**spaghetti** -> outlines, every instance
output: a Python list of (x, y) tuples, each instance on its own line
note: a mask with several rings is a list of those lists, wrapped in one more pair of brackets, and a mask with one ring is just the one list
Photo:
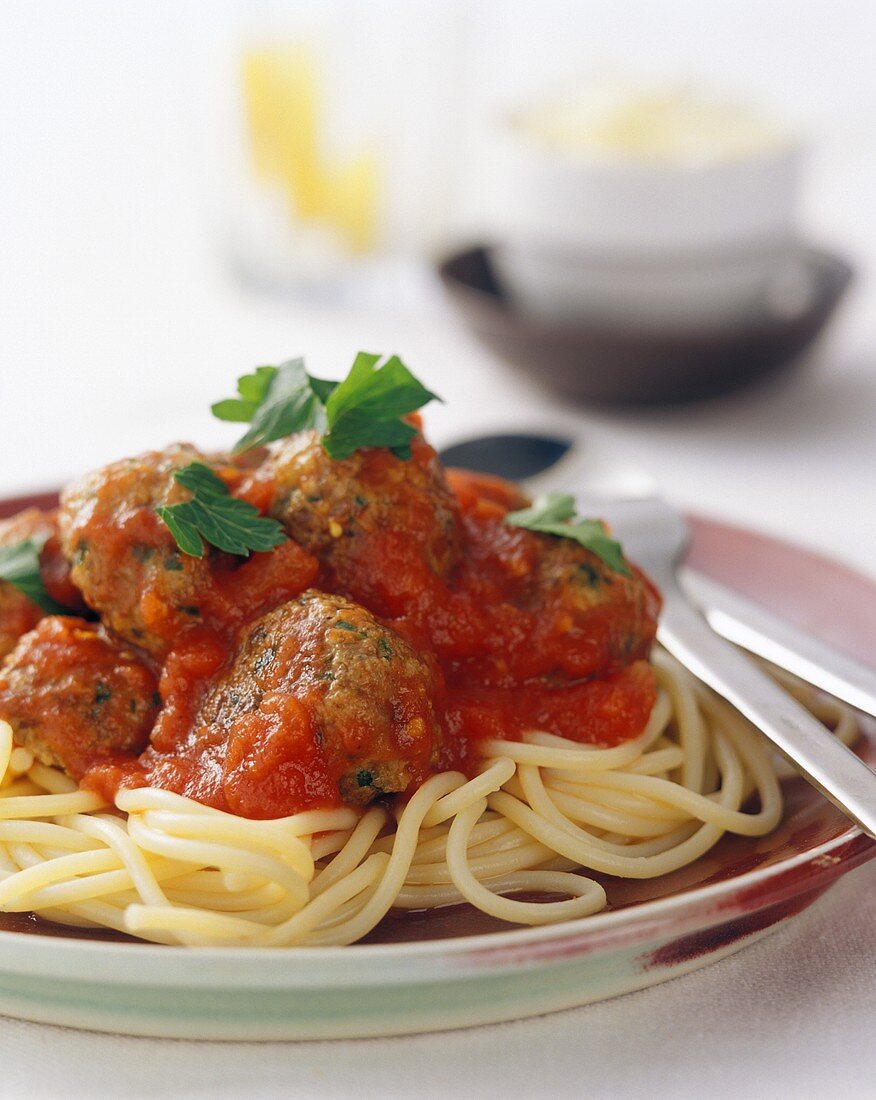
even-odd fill
[[(780, 770), (758, 731), (661, 651), (652, 656), (659, 689), (648, 723), (637, 738), (603, 749), (542, 732), (526, 732), (520, 740), (482, 740), (482, 766), (474, 779), (452, 770), (430, 776), (407, 801), (365, 809), (310, 810), (270, 821), (238, 817), (165, 790), (145, 787), (119, 791), (112, 806), (14, 744), (10, 724), (0, 721), (0, 910), (28, 911), (66, 925), (108, 928), (165, 944), (265, 946), (347, 945), (363, 938), (392, 908), (416, 910), (465, 902), (505, 922), (536, 925), (584, 917), (606, 907), (605, 889), (585, 872), (625, 878), (650, 879), (690, 864), (712, 848), (726, 832), (758, 837), (772, 830), (782, 817)], [(787, 686), (846, 743), (854, 739), (857, 727), (850, 710), (788, 679)]]

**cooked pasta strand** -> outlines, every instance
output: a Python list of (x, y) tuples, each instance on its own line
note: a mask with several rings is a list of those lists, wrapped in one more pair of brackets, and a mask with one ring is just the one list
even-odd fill
[[(160, 943), (196, 945), (292, 946), (349, 944), (367, 935), (392, 907), (414, 909), (467, 902), (503, 922), (542, 924), (585, 916), (606, 906), (605, 890), (586, 871), (637, 879), (653, 878), (683, 867), (707, 852), (727, 832), (759, 837), (774, 828), (782, 814), (782, 798), (774, 753), (757, 730), (662, 652), (653, 659), (660, 690), (647, 726), (635, 740), (603, 749), (534, 729), (519, 741), (491, 740), (482, 743), (483, 763), (473, 779), (453, 771), (432, 776), (406, 801), (357, 813), (350, 808), (312, 811), (270, 821), (241, 819), (166, 791), (144, 787), (119, 792), (112, 807), (13, 743), (11, 726), (0, 719), (0, 910), (37, 912), (41, 917), (74, 926), (110, 928)], [(852, 711), (783, 676), (782, 681), (847, 744), (857, 729)], [(520, 900), (519, 892), (551, 900)]]

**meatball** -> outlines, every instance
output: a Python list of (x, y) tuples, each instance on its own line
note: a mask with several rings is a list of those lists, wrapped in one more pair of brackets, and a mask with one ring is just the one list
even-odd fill
[(20, 640), (0, 670), (0, 714), (12, 725), (16, 738), (46, 764), (60, 767), (75, 779), (80, 779), (91, 765), (124, 754), (138, 754), (145, 746), (156, 715), (156, 680), (140, 656), (99, 626), (74, 617), (48, 615)]
[(402, 460), (383, 448), (363, 448), (344, 460), (333, 460), (323, 449), (315, 432), (304, 432), (280, 442), (262, 467), (262, 475), (276, 484), (271, 514), (282, 522), (290, 536), (321, 559), (329, 588), (340, 590), (380, 614), (399, 615), (424, 587), (450, 572), (458, 553), (458, 527), (455, 501), (434, 451), (419, 436), (413, 440), (411, 460)]
[(561, 684), (611, 675), (646, 656), (655, 637), (661, 599), (651, 582), (633, 566), (628, 574), (612, 570), (595, 554), (571, 539), (529, 531), (506, 523), (507, 511), (527, 504), (513, 485), (454, 470), (450, 478), (458, 497), (463, 531), (463, 549), (450, 600), (418, 624), (440, 656), (491, 686), (513, 687), (539, 677)]
[(106, 624), (125, 639), (153, 653), (163, 653), (176, 635), (200, 616), (200, 597), (211, 585), (211, 564), (207, 557), (199, 559), (181, 553), (166, 526), (155, 513), (155, 507), (190, 498), (188, 492), (174, 481), (173, 472), (193, 462), (206, 460), (193, 446), (180, 445), (117, 462), (84, 476), (63, 491), (59, 518), (62, 547), (71, 564), (72, 578), (90, 607), (100, 613)]
[(269, 755), (266, 730), (288, 740), (292, 725), (301, 733), (300, 713), (306, 715), (305, 746), (293, 749), (292, 756), (304, 757), (315, 747), (321, 759), (316, 763), (333, 777), (343, 801), (364, 805), (380, 794), (401, 791), (427, 771), (436, 753), (438, 728), (433, 706), (437, 677), (429, 664), (392, 630), (380, 624), (368, 611), (347, 599), (311, 589), (252, 623), (244, 630), (232, 665), (203, 700), (198, 725), (227, 735), (227, 766), (245, 770), (248, 757)]
[(652, 583), (633, 566), (628, 575), (617, 572), (604, 563), (597, 555), (572, 541), (547, 535), (531, 536), (536, 544), (534, 568), (522, 605), (538, 617), (534, 643), (545, 653), (555, 652), (556, 668), (571, 677), (609, 675), (648, 655), (655, 638), (661, 599)]
[[(40, 553), (40, 573), (43, 586), (49, 596), (77, 611), (83, 610), (81, 598), (70, 582), (68, 567), (60, 551), (56, 513), (45, 513), (35, 508), (29, 508), (6, 520), (0, 521), (0, 547), (10, 547), (32, 538), (44, 544)], [(31, 600), (11, 582), (0, 580), (0, 659), (10, 652), (19, 638), (33, 628), (45, 613), (42, 608)]]

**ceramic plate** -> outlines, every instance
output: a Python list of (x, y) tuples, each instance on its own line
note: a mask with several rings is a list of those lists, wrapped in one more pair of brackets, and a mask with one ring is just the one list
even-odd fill
[[(373, 1036), (453, 1028), (534, 1015), (600, 1000), (676, 977), (739, 950), (805, 909), (840, 876), (876, 855), (876, 846), (801, 780), (787, 784), (785, 820), (773, 834), (759, 839), (727, 838), (696, 864), (652, 882), (605, 881), (612, 909), (589, 918), (542, 928), (511, 928), (459, 906), (420, 916), (387, 919), (364, 943), (339, 949), (182, 949), (140, 944), (119, 937), (75, 936), (22, 915), (7, 916), (0, 931), (0, 1012), (16, 1017), (99, 1030), (156, 1036), (255, 1040)], [(690, 560), (694, 565), (861, 660), (876, 664), (876, 585), (838, 564), (763, 536), (706, 520), (695, 520)], [(51, 504), (47, 498), (4, 502), (0, 516), (29, 504)], [(861, 752), (876, 761), (876, 744), (865, 739)]]

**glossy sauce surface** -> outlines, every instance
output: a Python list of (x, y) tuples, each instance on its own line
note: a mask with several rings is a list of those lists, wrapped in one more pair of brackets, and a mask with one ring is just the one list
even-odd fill
[[(771, 539), (720, 524), (694, 518), (690, 565), (727, 584), (825, 641), (876, 666), (876, 585), (832, 561)], [(647, 881), (612, 879), (605, 881), (611, 910), (673, 895), (710, 883), (723, 881), (748, 871), (790, 861), (799, 868), (799, 855), (847, 831), (848, 823), (835, 808), (804, 782), (797, 780), (785, 787), (786, 811), (780, 828), (760, 839), (726, 835), (709, 854), (678, 872)], [(463, 905), (420, 913), (392, 912), (363, 942), (408, 942), (506, 930), (511, 927)], [(27, 913), (0, 914), (0, 931), (97, 940), (126, 940), (130, 938), (107, 930), (76, 929), (47, 922)], [(34, 503), (47, 510), (57, 503), (53, 494), (42, 498), (0, 502), (0, 515), (11, 515)], [(871, 766), (876, 766), (876, 724), (861, 721), (866, 735), (857, 749)], [(855, 865), (853, 860), (831, 870), (832, 875)]]
[[(647, 659), (660, 599), (648, 581), (636, 573), (634, 583), (644, 596), (633, 606), (622, 578), (582, 576), (582, 593), (600, 585), (600, 604), (582, 617), (570, 610), (566, 571), (533, 595), (532, 578), (544, 569), (545, 544), (565, 543), (506, 525), (504, 515), (523, 501), (516, 488), (498, 480), (452, 470), (450, 480), (458, 506), (459, 550), (456, 566), (443, 577), (426, 568), (394, 529), (369, 535), (368, 554), (391, 572), (394, 593), (404, 593), (390, 610), (382, 593), (375, 596), (371, 611), (422, 655), (433, 675), (432, 703), (440, 732), (436, 750), (428, 760), (404, 745), (405, 732), (415, 728), (414, 712), (399, 692), (395, 739), (412, 760), (412, 789), (433, 771), (455, 768), (474, 774), (480, 758), (478, 742), (486, 738), (515, 738), (535, 727), (583, 742), (611, 746), (637, 735), (645, 725), (657, 692)], [(208, 687), (227, 672), (242, 625), (267, 606), (295, 597), (311, 586), (344, 592), (345, 579), (290, 541), (269, 554), (255, 554), (242, 565), (220, 570), (215, 585), (201, 601), (198, 623), (168, 623), (178, 640), (160, 668), (161, 710), (149, 746), (138, 760), (96, 764), (84, 781), (110, 797), (118, 787), (151, 783), (247, 817), (271, 817), (338, 804), (339, 764), (322, 753), (312, 727), (307, 692), (263, 707), (227, 729), (199, 727), (197, 713)], [(235, 490), (261, 507), (270, 499), (271, 486), (256, 478), (237, 485)], [(350, 573), (355, 598), (367, 607), (368, 594)], [(406, 519), (414, 531), (421, 518), (414, 511)]]

